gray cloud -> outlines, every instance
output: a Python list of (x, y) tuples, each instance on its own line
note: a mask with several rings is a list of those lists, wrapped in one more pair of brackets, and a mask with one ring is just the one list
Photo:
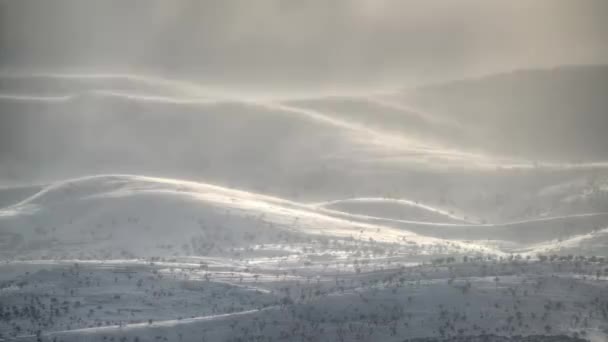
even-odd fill
[(608, 13), (608, 2), (601, 0), (488, 1), (484, 0), (425, 1), (376, 0), (332, 1), (82, 1), (68, 0), (46, 1), (0, 1), (0, 65), (1, 69), (22, 68), (54, 69), (59, 68), (102, 68), (178, 75), (205, 83), (252, 88), (287, 88), (342, 87), (365, 88), (383, 85), (397, 86), (518, 68), (564, 64), (608, 63), (608, 27), (603, 14)]

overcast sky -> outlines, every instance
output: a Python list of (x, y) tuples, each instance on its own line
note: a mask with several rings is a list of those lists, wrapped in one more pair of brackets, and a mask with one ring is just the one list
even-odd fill
[(206, 83), (239, 87), (293, 89), (323, 87), (342, 87), (367, 88), (381, 86), (398, 86), (520, 68), (566, 64), (608, 63), (608, 0), (537, 0), (531, 1), (453, 0), (399, 0), (239, 1), (166, 1), (0, 0), (0, 69), (9, 70), (16, 68), (96, 70), (147, 72), (193, 79)]

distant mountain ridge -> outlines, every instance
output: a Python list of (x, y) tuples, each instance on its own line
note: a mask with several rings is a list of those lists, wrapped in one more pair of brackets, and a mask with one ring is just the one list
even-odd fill
[(550, 69), (522, 70), (506, 73), (433, 85), (408, 91), (397, 97), (403, 101), (443, 117), (448, 117), (469, 127), (468, 134), (456, 137), (453, 142), (498, 153), (535, 159), (546, 159), (566, 161), (608, 160), (608, 140), (605, 136), (608, 122), (608, 65), (590, 65), (586, 66), (566, 66)]

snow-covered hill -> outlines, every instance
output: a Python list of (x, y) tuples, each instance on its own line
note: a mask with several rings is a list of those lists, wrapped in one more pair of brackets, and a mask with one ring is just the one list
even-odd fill
[(232, 255), (249, 246), (260, 244), (295, 244), (315, 240), (344, 240), (361, 241), (366, 244), (393, 245), (422, 255), (435, 248), (485, 253), (497, 252), (479, 245), (454, 242), (428, 237), (401, 229), (365, 222), (359, 222), (349, 216), (333, 216), (309, 206), (272, 197), (205, 184), (169, 179), (122, 175), (108, 175), (82, 178), (56, 183), (25, 200), (0, 210), (0, 230), (3, 255), (22, 258), (29, 256), (52, 258), (78, 257), (85, 258), (139, 257), (189, 255)]
[[(253, 246), (323, 244), (333, 240), (357, 242), (399, 253), (414, 255), (484, 253), (498, 256), (502, 253), (525, 252), (533, 255), (542, 251), (558, 251), (567, 245), (569, 251), (604, 228), (608, 222), (608, 213), (593, 213), (543, 218), (496, 224), (467, 223), (446, 211), (404, 200), (354, 199), (310, 205), (259, 194), (207, 184), (171, 179), (125, 175), (102, 175), (57, 182), (16, 204), (0, 209), (0, 233), (3, 257), (33, 258), (128, 258), (162, 256), (241, 256)], [(599, 248), (584, 249), (582, 254), (599, 253)], [(273, 255), (272, 251), (260, 250), (256, 253)]]

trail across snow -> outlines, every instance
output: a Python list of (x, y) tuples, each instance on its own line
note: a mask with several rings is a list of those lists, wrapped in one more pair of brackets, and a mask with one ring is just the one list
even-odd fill
[(119, 330), (120, 331), (125, 331), (143, 329), (152, 329), (162, 327), (164, 328), (203, 322), (214, 321), (228, 319), (236, 319), (241, 317), (255, 314), (263, 311), (276, 310), (279, 306), (273, 306), (260, 309), (248, 310), (232, 313), (212, 315), (169, 320), (157, 321), (150, 323), (146, 322), (138, 323), (133, 323), (121, 325), (114, 325), (99, 327), (75, 329), (51, 332), (47, 336), (52, 337), (56, 335), (60, 336), (73, 334), (77, 335), (84, 334), (95, 334)]

